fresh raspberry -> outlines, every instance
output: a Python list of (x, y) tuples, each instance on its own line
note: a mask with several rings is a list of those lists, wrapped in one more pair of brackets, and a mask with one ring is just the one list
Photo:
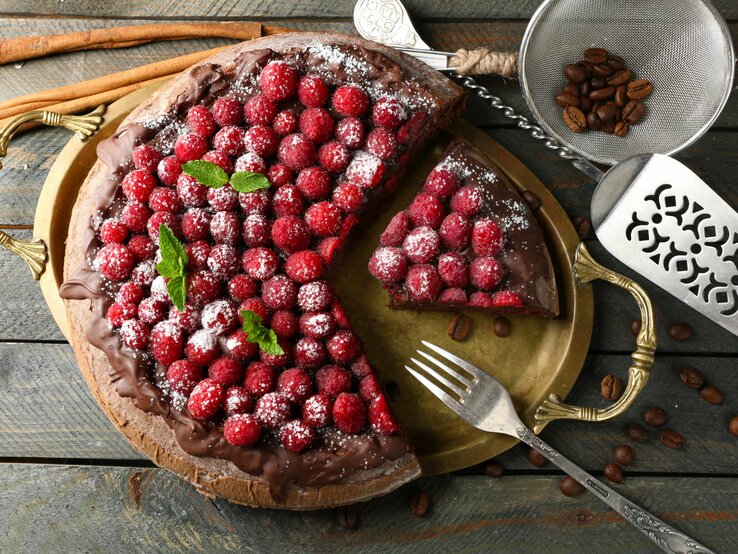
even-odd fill
[(443, 287), (443, 282), (435, 267), (425, 264), (421, 264), (410, 267), (405, 282), (405, 286), (409, 294), (411, 299), (420, 302), (432, 302), (438, 297)]
[(391, 129), (398, 127), (407, 117), (407, 111), (400, 101), (393, 97), (385, 96), (376, 101), (372, 109), (372, 120), (376, 126)]
[(280, 428), (279, 435), (282, 445), (288, 450), (292, 452), (298, 453), (306, 449), (312, 443), (315, 438), (315, 431), (305, 423), (299, 420), (292, 420)]
[(286, 136), (296, 132), (299, 126), (297, 114), (291, 110), (283, 110), (276, 115), (272, 124), (272, 128), (281, 136)]
[(191, 208), (182, 216), (181, 223), (181, 231), (184, 238), (190, 243), (210, 238), (210, 231), (211, 215), (202, 208)]
[(201, 316), (200, 311), (190, 305), (186, 305), (184, 311), (180, 311), (175, 305), (171, 307), (168, 314), (168, 319), (181, 327), (189, 333), (192, 333), (199, 329)]
[(349, 235), (351, 231), (359, 222), (358, 216), (354, 214), (348, 214), (341, 223), (340, 227), (339, 236), (345, 239)]
[(241, 235), (241, 223), (238, 217), (235, 213), (223, 211), (220, 211), (213, 215), (210, 224), (210, 234), (215, 242), (219, 243), (235, 245), (240, 241)]
[(264, 68), (260, 76), (260, 86), (264, 95), (271, 100), (277, 102), (284, 100), (292, 96), (297, 92), (299, 75), (297, 71), (293, 66), (282, 60), (276, 60), (268, 63)]
[(95, 259), (94, 266), (102, 275), (108, 279), (115, 281), (123, 281), (130, 275), (135, 263), (135, 258), (132, 252), (124, 245), (115, 243), (111, 243), (102, 247), (97, 254)]
[(369, 107), (369, 97), (359, 88), (352, 85), (345, 85), (338, 88), (334, 93), (332, 99), (333, 108), (341, 115), (351, 117), (362, 117), (367, 111)]
[(428, 226), (434, 229), (438, 229), (446, 215), (444, 206), (437, 198), (427, 193), (419, 193), (413, 200), (408, 209), (408, 214), (411, 222), (416, 226)]
[(302, 133), (314, 142), (318, 144), (325, 142), (332, 137), (334, 129), (334, 121), (328, 111), (322, 108), (307, 108), (299, 115), (299, 128)]
[(522, 298), (519, 294), (512, 291), (500, 291), (493, 293), (491, 298), (493, 306), (498, 307), (522, 307), (524, 303)]
[(327, 365), (318, 370), (315, 375), (315, 380), (318, 391), (334, 398), (350, 390), (352, 384), (351, 375), (346, 369), (333, 365)]
[(277, 391), (281, 393), (293, 403), (302, 404), (312, 392), (312, 380), (310, 376), (304, 369), (298, 368), (292, 368), (281, 373), (277, 381)]
[(299, 366), (311, 369), (316, 369), (322, 367), (327, 360), (328, 356), (327, 350), (322, 342), (308, 337), (302, 337), (296, 342), (294, 350), (294, 355), (295, 363)]
[(272, 330), (274, 331), (278, 338), (289, 338), (295, 335), (299, 328), (298, 317), (292, 311), (284, 310), (279, 310), (274, 313), (271, 318), (270, 323)]
[(133, 233), (141, 234), (147, 231), (147, 223), (152, 213), (146, 205), (138, 202), (128, 202), (123, 209), (120, 216), (121, 219), (131, 231)]
[(261, 189), (247, 193), (238, 193), (238, 200), (242, 210), (246, 215), (255, 214), (267, 215), (271, 208), (271, 192), (267, 189)]
[(236, 414), (243, 414), (252, 410), (253, 409), (254, 401), (246, 387), (237, 385), (228, 387), (225, 391), (223, 405), (224, 410), (229, 417)]
[(270, 244), (271, 230), (271, 224), (265, 216), (260, 214), (253, 214), (246, 217), (243, 223), (243, 239), (246, 246), (251, 247), (264, 246)]
[(265, 161), (261, 156), (253, 152), (249, 151), (244, 154), (237, 159), (235, 165), (235, 171), (243, 172), (256, 173), (266, 175), (267, 170)]
[(305, 250), (290, 255), (285, 264), (285, 271), (290, 278), (299, 283), (304, 284), (318, 279), (322, 276), (324, 268), (323, 262), (320, 256), (313, 251)]
[(239, 274), (232, 278), (227, 285), (229, 295), (237, 302), (241, 302), (247, 298), (254, 296), (257, 291), (257, 284), (255, 280), (249, 276), (244, 274)]
[(398, 142), (401, 144), (407, 144), (416, 141), (421, 133), (424, 122), (427, 118), (427, 114), (424, 112), (414, 112), (404, 125), (398, 130), (397, 135)]
[(346, 329), (350, 329), (352, 326), (343, 308), (337, 300), (332, 303), (331, 314), (334, 320), (340, 328)]
[(504, 238), (501, 231), (495, 222), (490, 219), (480, 219), (475, 222), (472, 230), (471, 245), (475, 253), (480, 256), (494, 256), (498, 254), (502, 251), (504, 243)]
[(158, 323), (152, 328), (149, 347), (152, 354), (157, 361), (162, 364), (167, 366), (171, 364), (182, 357), (184, 344), (183, 333), (181, 327), (170, 321), (166, 320)]
[(337, 397), (333, 406), (332, 414), (335, 427), (340, 431), (346, 433), (357, 433), (365, 427), (367, 419), (367, 411), (366, 406), (358, 395), (344, 392)]
[(335, 138), (350, 149), (357, 149), (361, 147), (364, 141), (365, 133), (364, 126), (361, 120), (357, 118), (345, 118), (338, 123), (335, 130)]
[(177, 184), (177, 180), (182, 172), (182, 165), (176, 156), (169, 156), (164, 158), (158, 163), (156, 171), (160, 181), (165, 185), (174, 186)]
[(279, 259), (275, 251), (271, 249), (263, 247), (247, 249), (242, 256), (242, 266), (246, 274), (251, 277), (264, 282), (275, 274), (279, 266)]
[(271, 165), (267, 173), (267, 177), (269, 181), (275, 189), (292, 182), (293, 177), (293, 173), (287, 166), (280, 162), (278, 162)]
[(316, 108), (324, 106), (328, 100), (330, 92), (328, 87), (320, 77), (312, 75), (306, 75), (300, 78), (297, 92), (299, 101), (305, 106), (309, 108)]
[(167, 279), (159, 274), (153, 281), (150, 286), (150, 299), (158, 300), (167, 304), (168, 305), (171, 300), (170, 300), (167, 287)]
[(214, 381), (225, 386), (232, 385), (238, 382), (242, 379), (243, 372), (243, 368), (239, 362), (231, 358), (225, 357), (220, 357), (211, 364), (208, 370), (209, 377)]
[(310, 230), (304, 221), (298, 217), (294, 216), (285, 216), (279, 218), (273, 223), (271, 233), (272, 240), (276, 247), (287, 253), (293, 253), (298, 251), (307, 249), (310, 243)]
[(130, 250), (134, 255), (137, 261), (143, 261), (152, 258), (155, 254), (156, 248), (150, 238), (142, 235), (137, 235), (130, 238), (128, 245)]
[(297, 284), (285, 275), (276, 275), (262, 284), (262, 299), (269, 308), (276, 310), (287, 310), (292, 308), (296, 305), (297, 297)]
[(284, 353), (280, 355), (273, 355), (261, 350), (259, 354), (261, 361), (273, 367), (283, 367), (290, 364), (293, 358), (293, 350), (289, 341), (285, 339), (279, 338), (278, 342)]
[(243, 110), (241, 103), (232, 97), (223, 97), (216, 99), (212, 106), (212, 111), (215, 121), (221, 126), (237, 125), (241, 121)]
[(285, 396), (278, 392), (269, 392), (257, 400), (255, 406), (254, 415), (259, 423), (266, 428), (275, 428), (287, 422), (290, 416), (291, 410), (291, 406), (289, 401)]
[(439, 297), (438, 302), (442, 303), (465, 304), (467, 303), (467, 296), (466, 292), (462, 289), (458, 288), (447, 288), (441, 293)]
[(308, 200), (315, 201), (321, 200), (325, 198), (329, 195), (331, 187), (331, 180), (329, 175), (326, 170), (316, 166), (312, 166), (301, 171), (296, 180), (296, 185), (299, 190)]
[(299, 320), (299, 325), (301, 333), (309, 338), (317, 340), (324, 340), (332, 336), (336, 328), (336, 323), (330, 313), (324, 312), (304, 313)]
[(374, 374), (370, 374), (362, 378), (359, 384), (358, 389), (359, 396), (366, 402), (370, 404), (375, 398), (383, 396), (382, 390), (377, 378)]
[(399, 426), (392, 416), (386, 399), (383, 395), (379, 395), (369, 404), (368, 415), (369, 423), (374, 431), (384, 435), (391, 435), (400, 431)]
[(497, 287), (504, 275), (504, 268), (502, 264), (495, 259), (490, 257), (477, 257), (470, 263), (469, 270), (470, 280), (473, 286), (480, 289), (491, 290)]
[(469, 270), (466, 259), (457, 252), (443, 253), (439, 258), (438, 263), (438, 273), (446, 286), (451, 287), (463, 288), (467, 286), (469, 282)]
[(381, 128), (376, 128), (369, 133), (366, 142), (366, 150), (383, 160), (389, 160), (394, 156), (397, 150), (397, 142), (393, 133), (387, 129)]
[(443, 245), (448, 249), (460, 251), (466, 249), (469, 244), (471, 236), (471, 224), (466, 218), (458, 213), (450, 213), (443, 221), (440, 227), (439, 232)]
[(192, 270), (205, 269), (207, 265), (207, 259), (209, 255), (211, 247), (206, 241), (202, 240), (189, 243), (185, 247), (188, 258), (188, 269)]
[(219, 299), (208, 304), (202, 309), (201, 318), (201, 322), (203, 329), (217, 336), (224, 335), (238, 325), (238, 318), (236, 310), (233, 304), (227, 300)]
[(319, 237), (323, 237), (337, 234), (340, 228), (341, 222), (341, 214), (340, 209), (330, 202), (324, 201), (312, 205), (305, 211), (305, 221), (312, 232)]
[(275, 390), (276, 372), (274, 368), (260, 361), (254, 361), (247, 366), (246, 371), (246, 375), (244, 381), (244, 385), (250, 394), (257, 396), (261, 396)]
[(315, 145), (304, 135), (299, 133), (296, 133), (285, 136), (279, 144), (278, 153), (278, 158), (289, 168), (294, 171), (299, 171), (312, 165), (316, 158), (316, 152)]
[(259, 125), (267, 125), (271, 124), (277, 114), (278, 108), (274, 102), (263, 95), (259, 94), (249, 99), (244, 106), (244, 117), (247, 123), (252, 126)]
[(255, 357), (258, 353), (258, 344), (248, 341), (247, 334), (241, 329), (237, 329), (228, 336), (225, 342), (225, 346), (230, 355), (237, 360), (247, 360)]
[(156, 150), (153, 146), (147, 144), (143, 144), (134, 148), (132, 155), (135, 169), (144, 170), (150, 173), (156, 172), (158, 163), (161, 161), (162, 157), (161, 153)]
[(168, 367), (166, 375), (169, 385), (175, 391), (186, 396), (190, 395), (195, 387), (204, 377), (203, 371), (201, 367), (187, 360), (177, 360)]
[(187, 300), (196, 306), (201, 307), (215, 300), (219, 297), (221, 288), (220, 281), (209, 271), (205, 270), (201, 270), (191, 273), (188, 278)]
[(325, 426), (330, 422), (332, 413), (332, 402), (329, 396), (325, 394), (319, 393), (308, 398), (303, 405), (302, 410), (302, 418), (304, 422), (314, 428), (320, 428)]
[(424, 191), (439, 198), (447, 198), (452, 196), (458, 189), (460, 182), (458, 175), (446, 167), (441, 166), (435, 168), (428, 176), (424, 184)]
[(272, 207), (274, 212), (277, 217), (292, 216), (300, 216), (304, 210), (304, 198), (302, 194), (295, 185), (284, 185), (275, 192), (272, 201)]
[(325, 281), (315, 281), (301, 286), (298, 292), (298, 304), (301, 310), (305, 312), (315, 312), (324, 311), (330, 307), (333, 301), (333, 292), (329, 284)]
[(187, 123), (192, 132), (205, 138), (208, 138), (213, 135), (217, 127), (214, 117), (206, 107), (201, 105), (197, 105), (190, 108), (187, 113)]
[(369, 272), (376, 278), (385, 284), (389, 284), (397, 282), (403, 279), (407, 271), (407, 262), (401, 250), (394, 247), (381, 247), (376, 249), (368, 264)]
[(340, 330), (327, 341), (326, 346), (331, 359), (338, 364), (347, 365), (360, 354), (362, 347), (361, 343), (357, 336), (350, 330)]
[(323, 260), (326, 265), (331, 263), (336, 252), (342, 244), (343, 240), (339, 237), (327, 237), (320, 242), (316, 248), (316, 251)]
[(138, 306), (138, 319), (147, 325), (151, 326), (165, 319), (168, 311), (168, 304), (154, 297), (150, 297), (143, 300)]
[(244, 152), (245, 148), (244, 142), (245, 132), (241, 127), (233, 126), (227, 126), (220, 129), (214, 136), (212, 141), (215, 148), (231, 156), (239, 156)]
[(482, 308), (490, 308), (494, 306), (491, 296), (488, 294), (480, 291), (476, 291), (471, 294), (468, 301), (468, 305), (470, 306)]
[(253, 415), (249, 414), (239, 414), (237, 413), (229, 416), (224, 422), (223, 435), (227, 442), (235, 446), (249, 446), (257, 442), (260, 438), (261, 430), (259, 423)]
[(182, 236), (180, 219), (174, 214), (167, 212), (159, 211), (152, 214), (147, 223), (147, 231), (149, 236), (153, 242), (158, 244), (159, 234), (161, 225), (166, 225), (176, 237), (181, 238)]
[(421, 226), (414, 229), (408, 234), (403, 242), (402, 247), (403, 252), (412, 263), (426, 263), (432, 260), (438, 253), (440, 245), (440, 240), (438, 234), (431, 228), (427, 226)]
[(380, 244), (384, 246), (392, 246), (397, 247), (401, 246), (410, 230), (410, 220), (406, 210), (395, 214), (385, 230), (380, 237)]
[(204, 137), (194, 133), (188, 133), (178, 137), (173, 148), (177, 159), (183, 162), (200, 159), (208, 150), (208, 142)]
[(233, 173), (234, 169), (233, 163), (231, 159), (226, 153), (219, 150), (211, 150), (204, 154), (201, 159), (205, 161), (208, 161), (216, 165), (222, 169), (228, 174)]
[(333, 140), (322, 145), (318, 152), (318, 163), (326, 170), (333, 173), (339, 173), (345, 170), (348, 166), (350, 159), (350, 153), (344, 145), (337, 141)]
[(157, 276), (156, 264), (153, 259), (147, 259), (136, 265), (131, 273), (131, 281), (141, 286), (150, 286)]
[(357, 378), (362, 379), (367, 376), (373, 374), (373, 370), (366, 354), (361, 354), (351, 365), (351, 371)]
[(371, 189), (376, 187), (381, 181), (386, 168), (384, 162), (376, 156), (367, 152), (361, 151), (354, 156), (346, 170), (346, 179), (356, 183), (365, 188)]
[(124, 321), (136, 318), (137, 314), (137, 308), (136, 304), (123, 302), (114, 302), (108, 309), (106, 316), (111, 326), (114, 328), (120, 327)]
[(123, 192), (128, 199), (132, 201), (144, 203), (148, 201), (150, 195), (156, 186), (156, 180), (154, 176), (147, 171), (136, 169), (127, 174), (124, 178), (121, 185)]
[(271, 156), (276, 152), (278, 144), (278, 135), (272, 128), (262, 125), (256, 125), (247, 130), (244, 137), (244, 144), (247, 151), (266, 158)]
[(181, 173), (178, 178), (176, 185), (176, 190), (180, 200), (185, 207), (199, 207), (204, 206), (207, 202), (207, 195), (209, 188), (203, 185), (187, 174)]
[(132, 282), (127, 282), (122, 284), (116, 295), (116, 302), (138, 304), (143, 298), (143, 288)]
[(450, 205), (452, 211), (460, 214), (468, 218), (473, 216), (481, 209), (483, 201), (483, 194), (481, 190), (474, 185), (466, 185), (457, 191), (452, 197)]
[(202, 420), (210, 420), (218, 413), (221, 408), (224, 393), (222, 385), (209, 378), (205, 378), (196, 385), (189, 398), (187, 406), (190, 413), (194, 418)]
[(212, 247), (207, 261), (207, 265), (214, 275), (222, 280), (228, 280), (239, 272), (240, 268), (240, 258), (238, 250), (233, 246), (225, 244), (219, 244)]
[(362, 206), (363, 200), (363, 193), (360, 187), (353, 183), (346, 182), (337, 186), (333, 192), (333, 203), (346, 213), (352, 213), (357, 211)]
[(149, 206), (152, 210), (169, 212), (175, 214), (179, 213), (182, 209), (182, 204), (177, 194), (176, 190), (166, 187), (156, 187), (151, 193), (149, 200)]
[(129, 233), (128, 227), (121, 220), (112, 218), (104, 221), (100, 229), (100, 238), (104, 244), (116, 243), (120, 244), (125, 242), (128, 237)]
[(149, 341), (149, 328), (137, 319), (130, 319), (123, 322), (120, 328), (120, 335), (123, 341), (129, 348), (136, 349), (142, 349), (146, 347)]

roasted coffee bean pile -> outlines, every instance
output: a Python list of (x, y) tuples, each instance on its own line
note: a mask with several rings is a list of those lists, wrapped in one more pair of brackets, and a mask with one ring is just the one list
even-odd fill
[(644, 79), (634, 79), (632, 70), (627, 68), (624, 59), (601, 48), (589, 48), (584, 53), (584, 58), (579, 62), (567, 65), (564, 70), (568, 83), (555, 98), (557, 104), (563, 108), (563, 119), (568, 128), (577, 133), (590, 129), (622, 137), (627, 135), (631, 126), (639, 122), (645, 114), (646, 107), (642, 100), (649, 96), (653, 89), (652, 83)]

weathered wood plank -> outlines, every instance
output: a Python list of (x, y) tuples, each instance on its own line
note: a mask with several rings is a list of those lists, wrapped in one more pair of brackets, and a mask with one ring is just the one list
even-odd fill
[[(299, 513), (252, 509), (201, 496), (190, 486), (163, 470), (103, 467), (64, 467), (9, 464), (0, 467), (0, 525), (9, 532), (0, 535), (0, 547), (4, 552), (73, 550), (85, 552), (112, 551), (180, 552), (247, 551), (252, 552), (386, 552), (397, 548), (405, 552), (521, 552), (542, 552), (590, 553), (595, 549), (606, 552), (654, 552), (653, 544), (595, 498), (587, 493), (569, 499), (558, 491), (559, 476), (520, 476), (495, 479), (463, 477), (424, 479), (387, 496), (359, 505), (358, 528), (351, 530), (339, 527), (335, 510)], [(734, 479), (690, 478), (635, 478), (618, 487), (623, 493), (717, 551), (729, 552), (735, 546), (738, 484)], [(420, 487), (429, 493), (432, 505), (425, 518), (414, 517), (409, 510), (411, 495)], [(31, 523), (35, 532), (26, 532)]]

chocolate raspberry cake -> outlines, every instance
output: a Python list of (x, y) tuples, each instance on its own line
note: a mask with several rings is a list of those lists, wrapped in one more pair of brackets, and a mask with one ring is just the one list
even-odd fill
[(312, 509), (351, 503), (387, 492), (420, 475), (418, 460), (391, 413), (372, 366), (330, 283), (329, 269), (360, 217), (396, 188), (403, 167), (429, 137), (461, 111), (464, 95), (456, 85), (421, 63), (394, 50), (358, 38), (332, 34), (305, 33), (268, 37), (238, 45), (184, 72), (129, 115), (112, 137), (99, 143), (97, 160), (81, 189), (70, 224), (65, 263), (65, 281), (59, 293), (66, 301), (78, 361), (91, 389), (110, 418), (135, 445), (161, 466), (180, 474), (204, 492), (254, 506)]
[(441, 159), (407, 209), (395, 215), (381, 236), (380, 243), (369, 262), (369, 270), (389, 291), (391, 306), (399, 308), (459, 310), (467, 309), (514, 315), (526, 314), (547, 317), (558, 316), (558, 298), (553, 269), (542, 231), (531, 210), (501, 170), (484, 154), (463, 138), (456, 138), (448, 146)]

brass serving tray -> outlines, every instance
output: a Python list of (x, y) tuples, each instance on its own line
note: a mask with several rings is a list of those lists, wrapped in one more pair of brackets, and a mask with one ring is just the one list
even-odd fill
[[(450, 412), (402, 369), (421, 339), (434, 341), (489, 371), (507, 387), (524, 422), (538, 432), (550, 421), (563, 418), (597, 421), (614, 417), (628, 408), (647, 381), (653, 353), (652, 313), (648, 299), (637, 285), (595, 263), (581, 243), (566, 213), (539, 179), (514, 156), (476, 127), (459, 120), (432, 142), (406, 174), (404, 185), (372, 222), (365, 224), (351, 242), (340, 266), (334, 269), (334, 280), (343, 304), (385, 384), (392, 381), (399, 400), (395, 402), (396, 415), (416, 446), (424, 474), (431, 475), (460, 469), (480, 462), (507, 450), (518, 441), (506, 436), (484, 433), (468, 426)], [(555, 269), (559, 291), (561, 315), (552, 321), (530, 317), (512, 318), (512, 334), (506, 338), (497, 338), (492, 331), (493, 316), (470, 312), (474, 329), (466, 342), (453, 342), (446, 333), (451, 313), (393, 310), (387, 307), (387, 294), (369, 274), (366, 266), (380, 234), (393, 214), (406, 207), (441, 154), (453, 133), (463, 135), (492, 158), (520, 191), (530, 190), (542, 201), (536, 216), (543, 227)], [(69, 327), (63, 302), (57, 292), (63, 280), (63, 262), (70, 215), (80, 187), (96, 159), (96, 145), (114, 133), (125, 116), (164, 83), (157, 84), (132, 93), (109, 106), (98, 132), (84, 142), (73, 138), (60, 153), (45, 182), (37, 207), (33, 242), (16, 241), (5, 234), (0, 243), (23, 257), (40, 280), (41, 290), (60, 329), (69, 339)], [(620, 401), (603, 410), (566, 405), (562, 402), (580, 374), (590, 344), (593, 320), (593, 293), (588, 282), (598, 277), (628, 289), (639, 303), (644, 323), (630, 370), (629, 383)], [(45, 244), (46, 268), (41, 253)], [(50, 118), (40, 112), (36, 119)], [(85, 119), (73, 115), (73, 121)]]

